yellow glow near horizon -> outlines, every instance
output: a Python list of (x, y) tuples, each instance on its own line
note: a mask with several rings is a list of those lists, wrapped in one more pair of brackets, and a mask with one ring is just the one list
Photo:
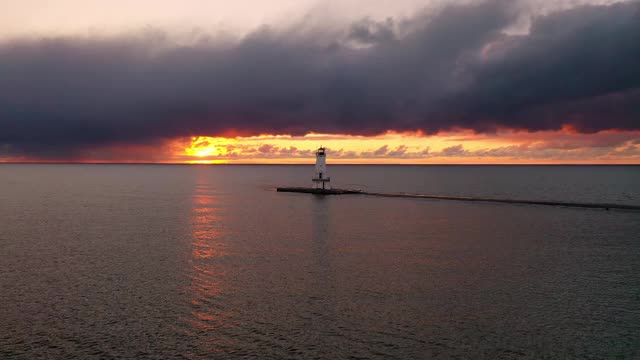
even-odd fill
[(223, 164), (227, 164), (230, 162), (226, 160), (189, 160), (185, 162), (187, 163), (185, 164), (200, 165), (204, 165)]
[[(367, 136), (340, 134), (328, 134), (310, 133), (303, 136), (281, 135), (265, 135), (229, 138), (221, 137), (197, 136), (191, 138), (184, 146), (184, 150), (175, 155), (181, 158), (197, 161), (203, 160), (192, 158), (222, 159), (239, 160), (252, 158), (266, 160), (276, 158), (287, 158), (314, 157), (305, 155), (309, 152), (315, 151), (318, 147), (323, 146), (329, 149), (334, 158), (350, 154), (362, 156), (368, 154), (372, 154), (385, 146), (389, 152), (400, 149), (409, 152), (439, 151), (448, 147), (456, 145), (462, 137), (473, 137), (472, 133), (463, 131), (454, 133), (429, 136), (418, 133), (404, 133), (388, 132), (384, 134), (373, 136)], [(478, 138), (473, 141), (466, 141), (465, 148), (471, 150), (495, 146), (500, 142), (495, 139), (486, 139)]]
[[(462, 129), (431, 135), (415, 132), (400, 133), (392, 132), (374, 136), (311, 133), (303, 136), (285, 135), (265, 135), (227, 138), (221, 137), (198, 136), (178, 141), (170, 161), (191, 164), (223, 164), (227, 163), (266, 164), (280, 163), (285, 164), (305, 164), (314, 162), (313, 152), (320, 146), (327, 147), (331, 163), (340, 164), (482, 164), (501, 163), (505, 164), (532, 163), (638, 163), (640, 149), (635, 141), (640, 138), (640, 132), (603, 131), (595, 134), (577, 134), (566, 129), (531, 133), (507, 129), (493, 134), (479, 134)], [(602, 143), (611, 143), (612, 147), (602, 147)]]
[[(200, 136), (196, 137), (192, 137), (189, 146), (184, 149), (184, 154), (188, 156), (203, 158), (201, 157), (212, 157), (223, 156), (227, 154), (227, 147), (224, 147), (232, 143), (234, 139), (220, 138), (216, 138), (204, 136)], [(203, 162), (209, 163), (208, 160), (203, 160)]]

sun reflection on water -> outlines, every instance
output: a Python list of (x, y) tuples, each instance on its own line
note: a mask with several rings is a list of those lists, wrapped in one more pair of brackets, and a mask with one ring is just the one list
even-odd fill
[(225, 267), (225, 261), (229, 253), (227, 246), (224, 240), (224, 217), (221, 196), (214, 183), (207, 175), (203, 168), (195, 184), (192, 202), (191, 225), (191, 257), (192, 271), (189, 291), (191, 295), (191, 315), (187, 320), (190, 326), (190, 332), (197, 333), (197, 337), (206, 341), (199, 342), (195, 352), (205, 354), (221, 351), (227, 341), (216, 338), (216, 330), (223, 328), (229, 324), (232, 316), (223, 306), (225, 297), (229, 295), (229, 287), (226, 281), (227, 271)]

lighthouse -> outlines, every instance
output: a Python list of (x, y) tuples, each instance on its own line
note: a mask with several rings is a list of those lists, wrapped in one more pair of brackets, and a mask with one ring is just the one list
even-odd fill
[(326, 167), (326, 150), (324, 147), (320, 147), (316, 152), (316, 156), (315, 175), (312, 179), (313, 183), (313, 188), (316, 189), (328, 190), (331, 189), (330, 184), (330, 178), (327, 174)]
[(316, 157), (315, 174), (312, 179), (313, 187), (279, 187), (275, 189), (279, 192), (307, 193), (319, 195), (331, 195), (354, 194), (367, 194), (367, 193), (357, 189), (332, 189), (330, 183), (330, 178), (327, 173), (326, 166), (326, 148), (320, 146), (315, 153)]

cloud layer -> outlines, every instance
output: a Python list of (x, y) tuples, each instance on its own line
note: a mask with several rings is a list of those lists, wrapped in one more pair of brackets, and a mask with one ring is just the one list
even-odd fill
[(196, 135), (242, 134), (302, 134), (313, 132), (373, 135), (390, 130), (436, 132), (460, 127), (486, 133), (502, 127), (534, 131), (559, 129), (567, 125), (582, 133), (609, 129), (640, 130), (640, 3), (636, 1), (605, 5), (580, 6), (532, 18), (529, 33), (508, 35), (505, 31), (523, 17), (518, 1), (490, 0), (445, 7), (437, 13), (420, 13), (408, 19), (361, 20), (344, 29), (301, 24), (282, 29), (262, 27), (237, 41), (198, 33), (186, 41), (174, 41), (166, 33), (151, 31), (116, 38), (80, 37), (18, 39), (0, 44), (0, 145), (8, 155), (35, 154), (58, 157), (89, 146), (117, 143), (151, 143), (159, 139)]

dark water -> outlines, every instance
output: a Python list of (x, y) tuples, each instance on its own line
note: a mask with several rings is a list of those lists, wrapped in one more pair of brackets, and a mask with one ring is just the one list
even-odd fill
[[(332, 197), (277, 193), (272, 188), (279, 185), (306, 185), (313, 168), (306, 166), (0, 165), (0, 358), (308, 358), (487, 359), (544, 358), (640, 358), (640, 214), (633, 212), (350, 196)], [(640, 167), (333, 166), (329, 171), (336, 182), (370, 190), (640, 204)]]

